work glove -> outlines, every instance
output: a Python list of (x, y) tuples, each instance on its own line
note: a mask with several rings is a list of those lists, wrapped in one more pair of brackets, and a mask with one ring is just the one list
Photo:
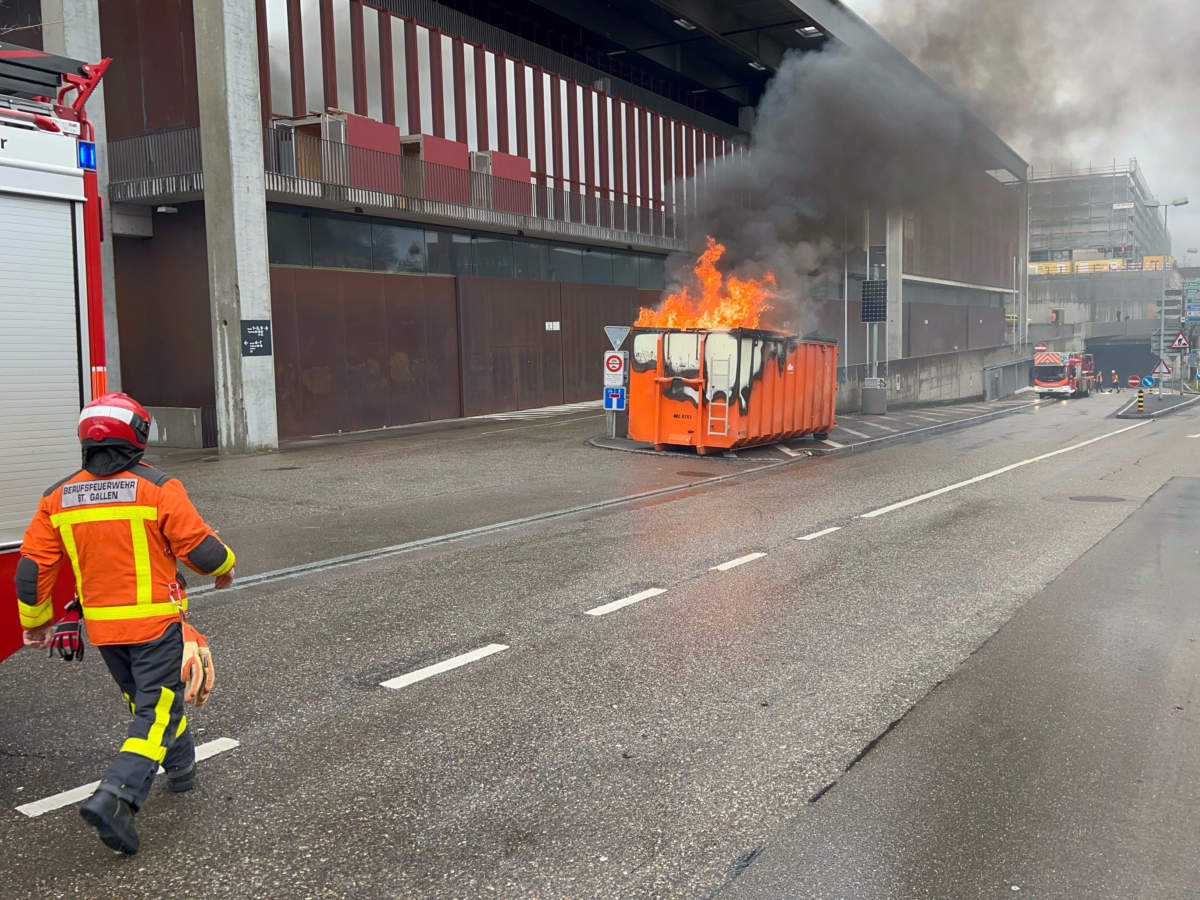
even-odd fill
[(81, 620), (82, 607), (76, 599), (66, 606), (63, 615), (54, 626), (49, 645), (49, 654), (52, 659), (56, 649), (62, 659), (69, 661), (74, 659), (83, 660), (85, 644)]
[(185, 622), (182, 624), (184, 647), (180, 679), (185, 684), (184, 702), (194, 702), (197, 707), (202, 706), (208, 698), (214, 683), (214, 671), (211, 653), (208, 646), (206, 637), (198, 632), (194, 627)]

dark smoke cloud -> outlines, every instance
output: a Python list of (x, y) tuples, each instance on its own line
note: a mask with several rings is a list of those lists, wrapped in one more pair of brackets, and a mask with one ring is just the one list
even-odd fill
[(882, 213), (888, 210), (911, 211), (978, 195), (978, 181), (987, 165), (977, 157), (969, 136), (972, 123), (962, 106), (915, 71), (903, 71), (861, 54), (838, 48), (787, 56), (760, 103), (749, 155), (727, 162), (698, 192), (698, 206), (688, 232), (697, 238), (710, 233), (729, 247), (722, 266), (753, 274), (771, 268), (791, 304), (781, 304), (783, 317), (803, 327), (804, 301), (820, 283), (841, 281), (844, 250), (861, 249), (864, 209), (876, 212), (871, 243), (883, 244)]
[(1187, 0), (847, 0), (849, 5), (919, 66), (957, 96), (1039, 170), (1122, 165), (1136, 156), (1152, 188), (1168, 198), (1189, 194), (1194, 204), (1182, 214), (1171, 213), (1177, 253), (1200, 244), (1200, 119), (1193, 113), (1200, 90), (1200, 3)]

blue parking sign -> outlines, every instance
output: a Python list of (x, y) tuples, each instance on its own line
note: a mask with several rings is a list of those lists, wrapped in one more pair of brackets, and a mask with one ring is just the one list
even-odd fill
[(606, 387), (604, 390), (604, 410), (609, 411), (620, 412), (626, 409), (626, 387)]

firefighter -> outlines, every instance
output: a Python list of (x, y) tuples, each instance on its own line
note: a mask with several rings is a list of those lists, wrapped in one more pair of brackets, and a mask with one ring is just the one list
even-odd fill
[(1113, 392), (1121, 393), (1121, 387), (1117, 371), (1114, 368), (1111, 372), (1111, 381)]
[[(83, 451), (83, 469), (46, 490), (23, 540), (16, 575), (19, 614), (26, 646), (57, 651), (64, 659), (83, 658), (82, 620), (133, 714), (124, 743), (80, 813), (110, 849), (133, 855), (140, 846), (133, 818), (145, 802), (160, 764), (165, 768), (171, 792), (185, 792), (195, 785), (195, 746), (183, 709), (188, 668), (183, 633), (190, 632), (187, 650), (196, 655), (195, 630), (182, 621), (188, 604), (176, 562), (180, 560), (201, 574), (215, 576), (218, 590), (231, 585), (235, 556), (198, 514), (181, 483), (141, 461), (149, 434), (150, 416), (140, 404), (122, 393), (101, 396), (83, 408), (77, 428)], [(77, 595), (57, 624), (52, 623), (52, 590), (64, 559), (74, 574)], [(211, 675), (211, 665), (206, 654), (202, 663)]]

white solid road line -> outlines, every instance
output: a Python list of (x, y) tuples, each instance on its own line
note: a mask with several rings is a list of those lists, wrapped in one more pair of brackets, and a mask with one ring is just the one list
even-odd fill
[(602, 616), (646, 599), (666, 593), (666, 589), (658, 588), (651, 588), (633, 595), (602, 605), (587, 611), (585, 615), (596, 616)]
[(1193, 439), (1200, 438), (1200, 434), (1194, 434), (1190, 435), (1187, 435), (1187, 437)]
[(852, 429), (840, 423), (835, 427), (839, 430), (863, 439), (868, 439), (871, 437), (864, 433)]
[(941, 418), (936, 418), (926, 415), (920, 414), (909, 414), (909, 418), (927, 422), (941, 422), (945, 420)]
[(780, 442), (773, 446), (789, 457), (797, 457), (802, 455), (803, 451), (792, 450)]
[(834, 526), (808, 535), (797, 538), (797, 540), (804, 541), (811, 541), (838, 531), (842, 529), (842, 526)]
[(428, 678), (479, 660), (499, 652), (509, 649), (508, 645), (498, 644), (490, 644), (469, 652), (382, 682), (381, 686), (391, 689), (399, 689)]
[(1082, 442), (999, 468), (990, 472), (874, 510), (860, 516), (860, 518), (874, 518), (951, 492), (995, 477), (1025, 466), (1086, 447), (1097, 442), (1143, 426), (1148, 421), (1143, 421), (1130, 426), (1110, 432)]
[[(31, 818), (36, 817), (59, 808), (88, 799), (95, 791), (101, 782), (97, 781), (36, 801), (16, 807), (18, 811)], [(219, 753), (239, 747), (239, 741), (229, 738), (219, 738), (196, 746), (196, 761), (202, 761)], [(159, 767), (158, 773), (163, 774), (163, 769)]]
[(861, 424), (881, 429), (888, 432), (897, 433), (898, 429), (873, 421), (863, 421)]
[(766, 552), (754, 552), (718, 565), (711, 568), (710, 571), (718, 571), (723, 572), (756, 560), (765, 556)]

